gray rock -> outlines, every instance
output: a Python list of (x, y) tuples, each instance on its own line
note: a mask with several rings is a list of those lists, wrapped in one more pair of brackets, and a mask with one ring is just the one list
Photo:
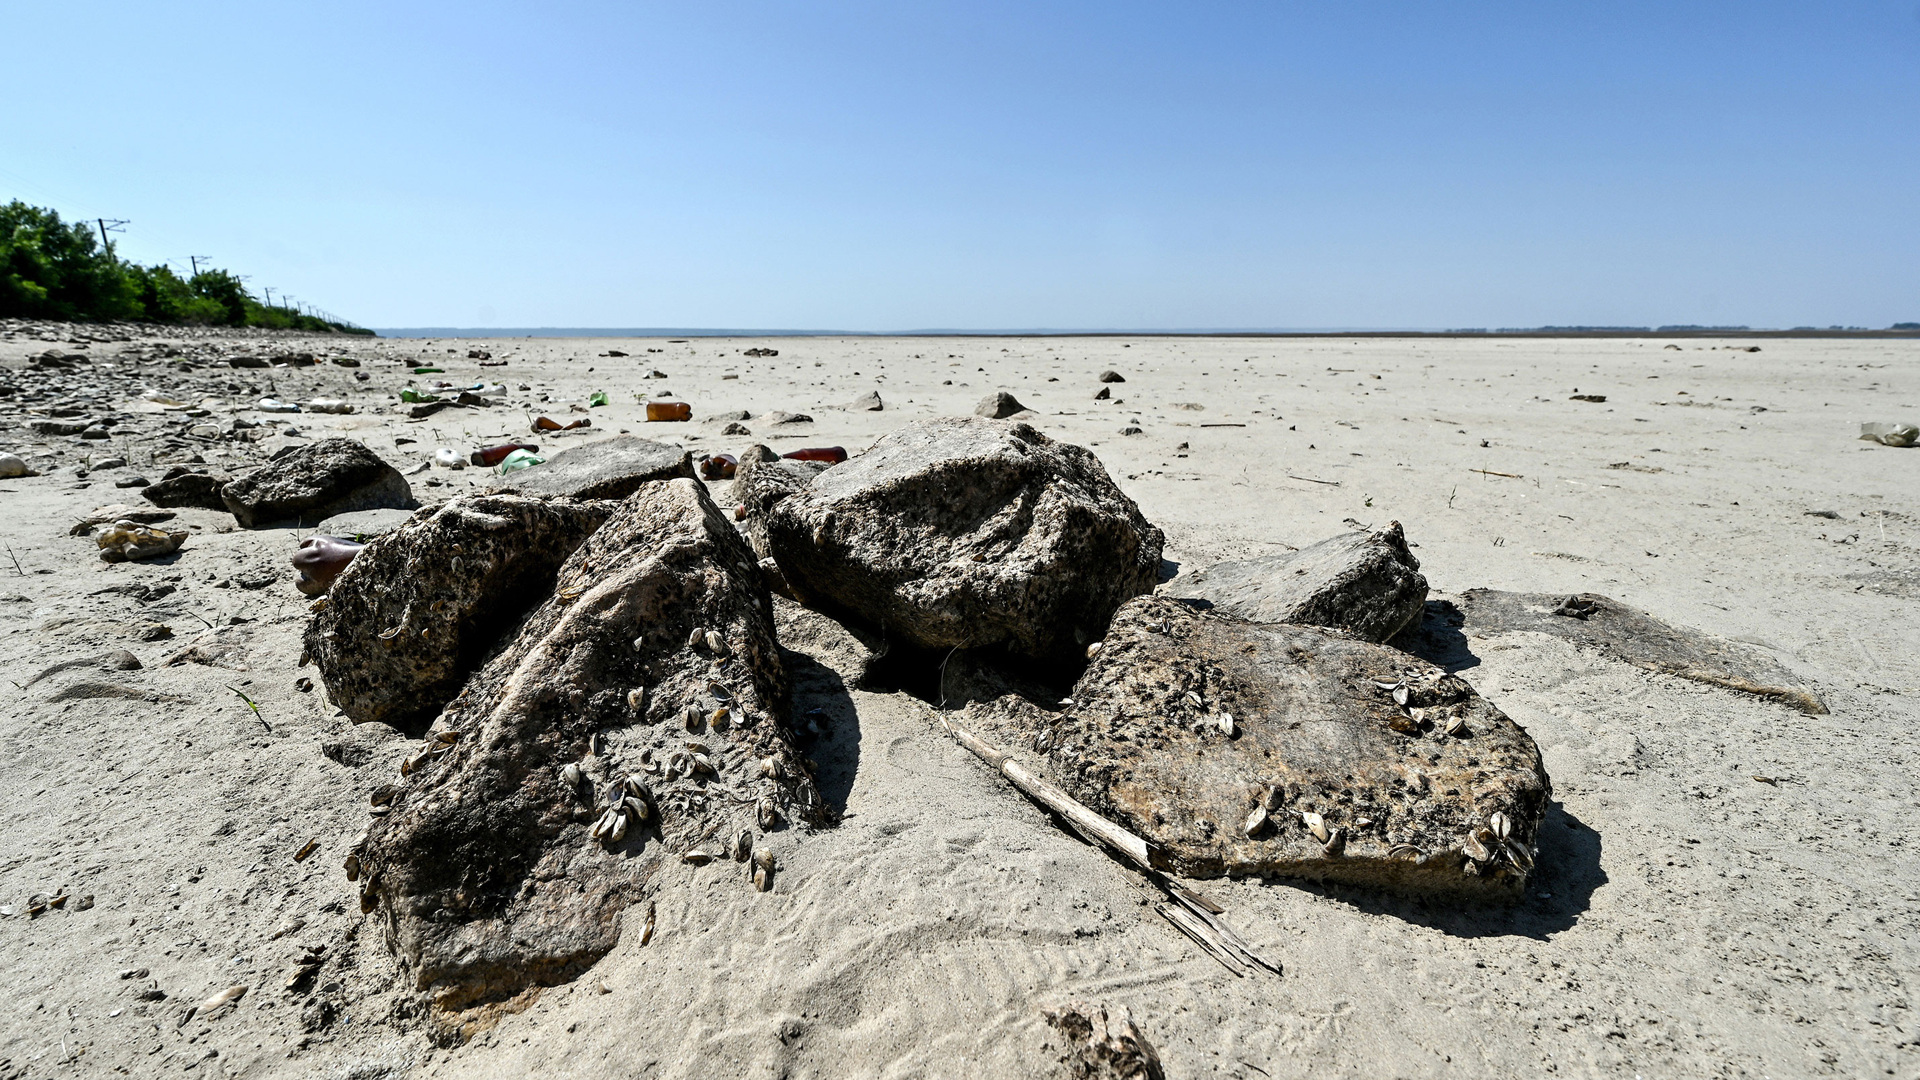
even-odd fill
[(845, 407), (851, 411), (883, 411), (884, 407), (883, 401), (877, 391), (870, 391), (856, 398)]
[[(1493, 899), (1518, 898), (1530, 871), (1551, 788), (1537, 746), (1528, 734), (1460, 679), (1400, 651), (1317, 628), (1241, 620), (1198, 610), (1165, 597), (1147, 597), (1121, 608), (1099, 652), (1072, 691), (1073, 706), (1058, 715), (1032, 710), (1041, 725), (1036, 741), (1058, 783), (1090, 807), (1150, 841), (1173, 869), (1192, 876), (1271, 875), (1354, 884), (1401, 892)], [(1320, 814), (1327, 835), (1318, 837), (1307, 814)]]
[(355, 723), (378, 722), (418, 732), (461, 687), (494, 646), (511, 634), (525, 614), (550, 596), (558, 567), (612, 514), (615, 503), (502, 494), (459, 497), (366, 544), (333, 583), (324, 606), (308, 627), (305, 644), (334, 703)]
[(114, 485), (118, 488), (128, 489), (133, 488), (145, 488), (151, 486), (151, 482), (147, 477), (140, 475), (130, 475), (116, 480)]
[(831, 466), (827, 463), (785, 459), (765, 445), (754, 445), (740, 455), (731, 492), (733, 501), (745, 510), (739, 524), (758, 558), (774, 557), (767, 537), (766, 524), (769, 513), (780, 501), (811, 484), (814, 478)]
[(977, 416), (993, 419), (1004, 419), (1029, 410), (1009, 393), (1004, 391), (998, 391), (984, 398), (976, 405), (975, 412)]
[(227, 359), (228, 366), (235, 369), (256, 368), (268, 368), (271, 364), (266, 358), (253, 356), (234, 356)]
[[(460, 733), (447, 752), (419, 757), (357, 853), (364, 909), (373, 912), (408, 979), (443, 1009), (463, 1008), (575, 978), (619, 942), (623, 910), (659, 889), (665, 862), (697, 847), (719, 852), (741, 829), (751, 831), (755, 852), (777, 849), (763, 829), (824, 823), (826, 809), (785, 733), (790, 689), (769, 609), (748, 550), (696, 480), (677, 479), (641, 488), (565, 563), (555, 594), (531, 615), (513, 642), (481, 669), (435, 724), (436, 731)], [(714, 774), (684, 775), (677, 766), (690, 735), (683, 713), (717, 709), (716, 684), (733, 704), (724, 730), (699, 724)], [(596, 840), (590, 831), (617, 795), (609, 789), (631, 775), (648, 817), (629, 821), (620, 840)], [(695, 629), (715, 631), (731, 659), (717, 669), (714, 649), (689, 645)], [(732, 869), (708, 871), (721, 882), (751, 898), (753, 885)], [(669, 763), (660, 775), (642, 769), (641, 754)], [(562, 779), (568, 764), (585, 774), (577, 786)]]
[(23, 459), (17, 455), (10, 453), (0, 453), (0, 479), (8, 479), (29, 476), (32, 472)]
[(746, 410), (731, 410), (713, 414), (707, 419), (730, 421), (743, 421), (751, 419), (751, 414)]
[(313, 532), (363, 542), (374, 537), (388, 534), (411, 520), (419, 511), (387, 508), (356, 511), (335, 515), (320, 522)]
[(31, 421), (30, 428), (37, 434), (52, 436), (67, 436), (81, 434), (90, 427), (91, 422), (86, 420), (69, 420), (50, 419)]
[(804, 423), (812, 423), (813, 419), (810, 415), (798, 413), (792, 413), (781, 410), (773, 410), (760, 418), (761, 422), (768, 425), (780, 425)]
[(1121, 374), (1113, 370), (1105, 370), (1099, 376), (1099, 381), (1103, 383), (1123, 383), (1127, 381)]
[(1029, 657), (1073, 656), (1101, 632), (1119, 604), (1154, 588), (1164, 537), (1110, 479), (1096, 458), (1083, 448), (1053, 441), (1026, 424), (969, 418), (942, 418), (912, 423), (880, 439), (869, 451), (822, 472), (810, 485), (779, 500), (767, 515), (767, 543), (789, 583), (809, 602), (847, 614), (924, 648), (1001, 647)]
[(157, 506), (171, 508), (189, 507), (224, 511), (228, 509), (222, 493), (231, 480), (226, 475), (201, 472), (182, 472), (145, 487), (141, 490), (142, 497)]
[(222, 489), (222, 500), (243, 527), (254, 528), (285, 520), (320, 520), (349, 511), (380, 508), (408, 508), (414, 505), (409, 485), (401, 474), (360, 442), (344, 438), (330, 438), (285, 452), (251, 475), (233, 480)]
[(494, 490), (589, 499), (623, 499), (651, 481), (695, 476), (691, 454), (679, 447), (633, 436), (614, 436), (571, 448), (550, 457), (545, 463), (509, 473), (494, 485)]
[(1642, 669), (1767, 698), (1814, 716), (1829, 713), (1819, 694), (1777, 662), (1752, 647), (1694, 629), (1674, 625), (1601, 594), (1530, 594), (1478, 589), (1460, 594), (1457, 605), (1445, 600), (1428, 603), (1424, 619), (1392, 644), (1440, 663), (1458, 660), (1448, 648), (1462, 637), (1488, 639), (1519, 633), (1547, 634)]
[(1366, 641), (1385, 642), (1420, 617), (1429, 586), (1408, 546), (1399, 522), (1392, 522), (1387, 528), (1371, 534), (1358, 531), (1330, 538), (1295, 552), (1286, 552), (1252, 560), (1217, 564), (1195, 574), (1178, 578), (1161, 589), (1164, 595), (1203, 600), (1222, 612), (1257, 622), (1299, 623), (1343, 629)]
[(751, 430), (741, 423), (737, 422), (730, 422), (722, 431), (722, 435), (727, 436), (749, 436), (752, 434)]

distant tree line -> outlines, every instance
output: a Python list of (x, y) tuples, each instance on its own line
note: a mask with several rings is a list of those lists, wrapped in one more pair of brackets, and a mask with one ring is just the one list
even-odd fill
[(0, 208), (0, 317), (91, 322), (123, 321), (220, 326), (245, 326), (368, 334), (372, 331), (307, 314), (289, 307), (262, 303), (249, 293), (240, 277), (224, 269), (203, 269), (184, 279), (166, 265), (143, 266), (121, 259), (82, 222), (63, 222), (57, 212), (15, 200)]

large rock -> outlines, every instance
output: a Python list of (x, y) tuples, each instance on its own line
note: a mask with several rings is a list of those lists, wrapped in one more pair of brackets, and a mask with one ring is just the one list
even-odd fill
[(409, 486), (400, 473), (359, 442), (344, 438), (330, 438), (286, 452), (250, 475), (233, 480), (221, 490), (223, 503), (243, 527), (253, 528), (288, 520), (315, 522), (339, 513), (376, 508), (408, 508), (414, 504)]
[(1070, 658), (1103, 633), (1110, 615), (1125, 600), (1151, 590), (1158, 578), (1163, 538), (1086, 449), (1052, 440), (1024, 423), (941, 417), (908, 425), (884, 437), (857, 458), (835, 465), (773, 506), (767, 518), (767, 541), (788, 583), (811, 604), (848, 613), (898, 639), (925, 648), (998, 647), (1033, 658)]
[(615, 436), (571, 448), (554, 455), (543, 464), (511, 472), (494, 486), (497, 490), (588, 499), (624, 499), (646, 483), (657, 480), (695, 477), (691, 454), (679, 447), (633, 436)]
[(498, 643), (510, 636), (525, 615), (549, 596), (560, 565), (614, 512), (615, 502), (540, 498), (512, 495), (461, 496), (366, 544), (333, 582), (321, 610), (308, 626), (305, 645), (333, 702), (355, 723), (382, 722), (413, 733), (423, 729)]
[(1247, 561), (1220, 563), (1191, 576), (1180, 577), (1161, 589), (1164, 595), (1204, 600), (1220, 612), (1259, 622), (1299, 623), (1344, 629), (1367, 641), (1385, 642), (1420, 617), (1429, 586), (1408, 546), (1399, 522), (1394, 522), (1376, 533), (1354, 532), (1327, 539), (1306, 548)]
[(766, 533), (766, 520), (774, 506), (787, 497), (805, 488), (822, 472), (830, 467), (829, 463), (786, 459), (764, 445), (754, 445), (740, 455), (731, 492), (733, 501), (745, 510), (740, 519), (742, 529), (758, 558), (769, 558), (773, 555)]
[(1072, 692), (1072, 706), (1052, 719), (1034, 740), (1061, 785), (1090, 807), (1157, 845), (1172, 867), (1191, 876), (1272, 875), (1355, 884), (1403, 892), (1517, 899), (1530, 871), (1550, 788), (1537, 746), (1528, 734), (1460, 679), (1403, 652), (1319, 628), (1251, 622), (1206, 612), (1160, 596), (1133, 600), (1116, 615), (1106, 641)]
[[(642, 488), (566, 562), (553, 596), (532, 615), (510, 646), (485, 665), (440, 717), (402, 784), (375, 795), (389, 804), (353, 853), (365, 910), (374, 910), (394, 953), (417, 987), (445, 1008), (462, 1008), (573, 978), (618, 943), (623, 910), (658, 887), (668, 861), (727, 850), (744, 830), (757, 852), (771, 851), (765, 830), (822, 821), (824, 806), (787, 736), (788, 685), (764, 590), (745, 545), (695, 480), (675, 480)], [(646, 816), (629, 816), (620, 839), (592, 834), (631, 776)], [(726, 875), (743, 891), (753, 888), (742, 868), (721, 857), (722, 866), (673, 872)], [(704, 718), (690, 733), (685, 709), (708, 718), (724, 696), (733, 712), (721, 725)], [(713, 644), (690, 645), (695, 630), (711, 630)], [(697, 771), (682, 772), (696, 751), (705, 759)], [(567, 766), (578, 769), (580, 782), (568, 783)]]

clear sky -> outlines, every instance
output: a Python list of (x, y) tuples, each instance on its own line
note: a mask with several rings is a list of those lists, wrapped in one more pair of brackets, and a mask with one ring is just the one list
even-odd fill
[(1374, 328), (1686, 323), (1875, 326), (1920, 319), (1920, 4), (1888, 3), (1002, 3), (466, 2), (182, 3), (7, 0), (0, 8), (6, 102), (0, 106), (0, 192), (79, 216), (130, 218), (119, 250), (145, 262), (201, 256), (365, 325), (843, 328)]

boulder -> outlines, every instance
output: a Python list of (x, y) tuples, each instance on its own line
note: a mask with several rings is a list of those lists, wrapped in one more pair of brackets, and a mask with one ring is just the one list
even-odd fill
[(766, 542), (786, 579), (810, 603), (864, 621), (894, 639), (925, 648), (989, 647), (1033, 658), (1072, 658), (1102, 633), (1113, 611), (1129, 598), (1151, 591), (1158, 579), (1163, 538), (1085, 448), (1054, 441), (1026, 424), (971, 418), (938, 418), (907, 425), (882, 438), (863, 454), (825, 470), (806, 487), (775, 502), (766, 518)]
[(1009, 393), (1004, 391), (998, 391), (984, 398), (976, 405), (975, 412), (977, 416), (993, 419), (1004, 419), (1029, 410)]
[(413, 733), (423, 729), (499, 642), (509, 637), (525, 614), (548, 597), (561, 564), (612, 514), (615, 503), (507, 495), (460, 496), (365, 544), (333, 581), (324, 605), (307, 629), (305, 644), (333, 701), (354, 723), (381, 722)]
[(588, 499), (623, 499), (650, 481), (695, 476), (691, 454), (679, 447), (633, 436), (614, 436), (568, 449), (552, 456), (545, 463), (512, 472), (495, 484), (495, 490)]
[(349, 860), (362, 897), (412, 984), (447, 1010), (503, 1000), (532, 987), (574, 978), (619, 942), (623, 910), (677, 877), (713, 875), (742, 891), (756, 887), (726, 855), (751, 847), (761, 887), (774, 886), (771, 831), (824, 822), (824, 806), (788, 736), (789, 688), (765, 593), (744, 543), (695, 480), (675, 479), (637, 491), (561, 568), (555, 593), (530, 616), (513, 642), (482, 668), (436, 722), (423, 747), (409, 757), (402, 783), (374, 792), (376, 817)]
[(1518, 899), (1530, 871), (1551, 787), (1533, 738), (1459, 678), (1408, 654), (1321, 628), (1246, 621), (1197, 609), (1166, 597), (1142, 597), (1123, 607), (1063, 713), (1034, 713), (1042, 724), (1034, 743), (1060, 785), (1091, 808), (1154, 844), (1170, 866), (1190, 876), (1271, 875), (1351, 884), (1409, 893), (1497, 899)]
[(228, 508), (221, 492), (232, 481), (226, 475), (195, 472), (182, 472), (141, 488), (141, 496), (157, 506), (165, 508), (189, 507), (224, 511)]
[(831, 466), (826, 463), (783, 458), (765, 445), (755, 445), (740, 455), (732, 490), (733, 501), (743, 509), (743, 516), (739, 516), (741, 527), (758, 558), (774, 557), (765, 531), (768, 514), (781, 500), (805, 488), (822, 472)]
[(228, 483), (221, 491), (223, 502), (243, 527), (253, 528), (292, 519), (316, 521), (349, 511), (380, 508), (408, 508), (414, 504), (406, 478), (361, 443), (345, 438), (330, 438), (283, 453), (255, 472)]
[(1295, 552), (1286, 552), (1252, 560), (1217, 564), (1191, 576), (1179, 577), (1161, 590), (1164, 595), (1205, 601), (1218, 611), (1252, 621), (1298, 623), (1343, 629), (1366, 641), (1385, 642), (1421, 616), (1429, 586), (1407, 544), (1400, 523), (1396, 522), (1374, 534), (1358, 531), (1330, 538)]

